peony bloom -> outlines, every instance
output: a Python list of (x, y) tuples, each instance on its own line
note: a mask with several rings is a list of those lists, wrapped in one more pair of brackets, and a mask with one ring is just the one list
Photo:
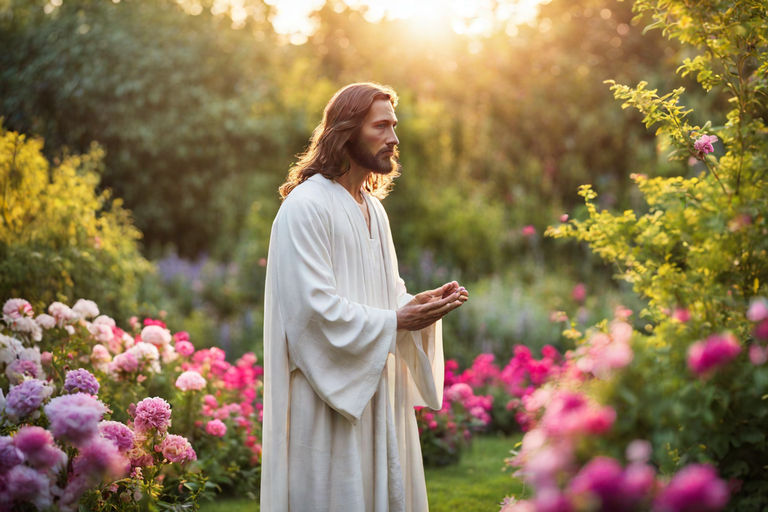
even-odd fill
[(115, 421), (101, 421), (98, 425), (99, 432), (102, 437), (112, 441), (121, 452), (126, 452), (132, 449), (134, 445), (134, 433), (130, 428), (122, 423)]
[(73, 472), (76, 476), (83, 477), (93, 482), (109, 482), (124, 477), (130, 469), (129, 461), (126, 456), (120, 453), (116, 445), (111, 440), (104, 438), (95, 438), (81, 448), (78, 454), (73, 460)]
[(171, 406), (163, 399), (159, 397), (152, 398), (146, 398), (140, 401), (136, 406), (134, 414), (134, 427), (137, 432), (146, 432), (150, 430), (155, 429), (160, 432), (166, 432), (171, 423)]
[(48, 311), (56, 321), (56, 324), (61, 327), (76, 321), (78, 318), (78, 314), (76, 313), (68, 306), (60, 302), (54, 302), (49, 307)]
[(52, 328), (56, 326), (56, 322), (55, 318), (50, 315), (46, 314), (40, 314), (34, 319), (40, 327), (47, 330)]
[(33, 341), (40, 341), (42, 338), (42, 329), (38, 323), (34, 319), (27, 317), (22, 317), (17, 319), (14, 319), (10, 325), (11, 329), (17, 332), (27, 334)]
[(14, 385), (20, 383), (28, 378), (37, 379), (41, 379), (45, 378), (41, 363), (36, 361), (23, 359), (16, 359), (6, 368), (6, 376), (8, 377), (10, 384)]
[(23, 418), (38, 410), (43, 403), (52, 393), (53, 389), (41, 380), (32, 379), (25, 381), (18, 385), (11, 387), (6, 399), (5, 413), (10, 417), (18, 419)]
[(626, 505), (625, 497), (622, 492), (623, 480), (623, 471), (621, 465), (615, 460), (608, 457), (599, 456), (594, 458), (582, 468), (570, 483), (571, 492), (577, 495), (585, 494), (597, 498), (601, 505), (601, 509), (608, 510), (620, 510), (622, 504)]
[(17, 298), (13, 298), (6, 301), (3, 307), (3, 318), (6, 323), (12, 324), (13, 320), (19, 319), (25, 317), (33, 317), (33, 309), (30, 303), (24, 299)]
[(169, 330), (157, 325), (146, 325), (141, 332), (141, 337), (142, 341), (149, 343), (159, 348), (160, 348), (170, 343), (172, 337)]
[(162, 452), (164, 457), (171, 462), (183, 463), (185, 462), (197, 460), (196, 454), (194, 450), (187, 439), (182, 436), (172, 434), (168, 434), (163, 440), (160, 445), (155, 447), (156, 451)]
[(93, 320), (93, 324), (98, 325), (105, 325), (111, 327), (116, 327), (116, 323), (115, 320), (110, 317), (106, 315), (99, 315)]
[(53, 399), (45, 406), (44, 410), (50, 422), (50, 428), (55, 438), (66, 440), (77, 446), (87, 441), (98, 433), (98, 424), (107, 408), (104, 404), (94, 397), (85, 393), (79, 392), (73, 394), (60, 396)]
[(80, 298), (75, 304), (72, 308), (72, 311), (76, 313), (80, 317), (85, 319), (94, 318), (99, 316), (99, 311), (98, 307), (94, 301)]
[(175, 343), (175, 348), (177, 353), (181, 355), (186, 357), (191, 355), (195, 352), (195, 348), (191, 342), (183, 340), (180, 340)]
[(226, 434), (227, 428), (225, 424), (219, 419), (215, 419), (207, 422), (205, 429), (207, 433), (216, 437), (222, 437)]
[(712, 144), (718, 141), (717, 136), (711, 135), (701, 135), (694, 143), (694, 150), (699, 153), (700, 157), (706, 154), (711, 153), (714, 151)]
[(756, 365), (761, 365), (768, 361), (768, 348), (753, 344), (749, 349), (749, 357), (752, 364)]
[(67, 455), (55, 445), (53, 437), (50, 432), (38, 426), (24, 426), (13, 436), (13, 443), (24, 455), (28, 464), (40, 470), (45, 471), (53, 469), (57, 471), (67, 463)]
[(636, 439), (629, 443), (626, 449), (626, 458), (631, 462), (646, 462), (650, 459), (652, 452), (652, 444), (646, 440), (640, 439)]
[(689, 347), (687, 361), (689, 369), (698, 376), (702, 376), (707, 374), (716, 368), (724, 365), (731, 361), (741, 352), (741, 348), (738, 342), (733, 335), (729, 334), (723, 335), (713, 335), (704, 340), (696, 342)]
[(0, 473), (4, 473), (14, 466), (21, 464), (24, 460), (24, 453), (16, 447), (13, 439), (9, 436), (0, 436)]
[(753, 333), (754, 337), (762, 341), (768, 341), (768, 319), (763, 319), (759, 324), (754, 327)]
[(179, 375), (175, 383), (176, 387), (183, 391), (197, 390), (201, 390), (205, 388), (207, 383), (206, 379), (196, 371), (192, 370), (188, 370)]
[(657, 497), (655, 510), (662, 512), (704, 512), (721, 510), (727, 503), (729, 498), (729, 492), (726, 483), (718, 478), (715, 469), (708, 465), (692, 464), (679, 471)]
[(51, 487), (51, 483), (47, 476), (27, 466), (21, 465), (17, 465), (11, 469), (5, 476), (6, 493), (10, 500), (20, 503), (31, 503), (40, 510), (44, 510), (52, 505)]
[(95, 395), (97, 394), (100, 386), (95, 377), (87, 370), (81, 368), (69, 371), (68, 371), (65, 378), (64, 389), (67, 393), (70, 393), (80, 391), (88, 394)]

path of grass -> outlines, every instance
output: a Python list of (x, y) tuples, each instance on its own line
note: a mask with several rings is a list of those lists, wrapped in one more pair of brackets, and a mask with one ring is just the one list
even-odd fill
[[(426, 468), (426, 479), (431, 512), (495, 512), (499, 510), (499, 502), (507, 495), (520, 492), (520, 483), (512, 478), (509, 471), (501, 471), (505, 460), (518, 438), (477, 437), (470, 448), (465, 452), (459, 464), (440, 468)], [(259, 512), (258, 503), (249, 500), (226, 498), (202, 504), (200, 512)]]

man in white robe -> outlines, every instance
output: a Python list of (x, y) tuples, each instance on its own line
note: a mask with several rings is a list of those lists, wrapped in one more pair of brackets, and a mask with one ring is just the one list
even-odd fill
[(397, 172), (395, 92), (388, 88), (368, 83), (347, 85), (331, 99), (309, 146), (281, 189), (284, 200), (273, 224), (267, 266), (264, 341), (264, 405), (261, 510), (265, 512), (301, 511), (422, 512), (429, 510), (414, 405), (441, 409), (444, 370), (440, 318), (466, 301), (468, 292), (455, 281), (411, 297), (400, 278), (387, 216), (377, 196), (385, 194)]

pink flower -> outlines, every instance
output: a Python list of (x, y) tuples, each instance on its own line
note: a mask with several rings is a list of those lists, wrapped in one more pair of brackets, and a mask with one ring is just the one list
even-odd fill
[(756, 326), (753, 331), (753, 335), (758, 339), (764, 341), (768, 340), (768, 319), (764, 319)]
[(719, 141), (717, 137), (713, 135), (701, 135), (694, 143), (694, 150), (698, 152), (702, 156), (705, 154), (711, 153), (715, 150), (712, 145), (714, 142)]
[(603, 510), (621, 509), (621, 505), (626, 503), (622, 492), (623, 472), (621, 465), (614, 459), (607, 457), (597, 456), (583, 467), (570, 483), (571, 492), (578, 495), (585, 494), (598, 498)]
[(50, 430), (57, 439), (64, 439), (78, 445), (88, 441), (98, 433), (98, 424), (103, 415), (107, 411), (107, 407), (97, 399), (86, 393), (79, 392), (73, 394), (60, 396), (53, 399), (43, 408), (50, 422)]
[(527, 225), (522, 228), (522, 235), (526, 237), (531, 237), (535, 235), (536, 234), (536, 230), (534, 226), (532, 225)]
[(749, 349), (749, 357), (752, 364), (757, 365), (761, 365), (768, 361), (768, 348), (763, 347), (759, 345), (752, 344)]
[(706, 512), (720, 510), (728, 503), (729, 493), (726, 483), (718, 478), (715, 469), (708, 465), (692, 464), (679, 471), (657, 498), (655, 504), (657, 509), (664, 512)]
[(768, 301), (764, 298), (760, 297), (752, 300), (746, 315), (748, 319), (752, 322), (760, 322), (768, 318)]
[(201, 390), (205, 388), (207, 383), (206, 379), (196, 371), (192, 370), (188, 370), (179, 375), (175, 383), (176, 387), (183, 391), (197, 390)]
[(129, 461), (126, 456), (120, 453), (116, 445), (109, 439), (96, 437), (80, 448), (79, 454), (73, 460), (73, 471), (75, 475), (86, 477), (91, 481), (109, 482), (121, 478), (127, 474), (130, 469)]
[(178, 353), (183, 356), (188, 356), (192, 355), (195, 351), (193, 344), (188, 341), (180, 340), (175, 343), (175, 348)]
[(141, 332), (141, 337), (142, 341), (155, 345), (156, 347), (160, 348), (168, 344), (172, 339), (170, 331), (159, 325), (147, 325)]
[(741, 348), (738, 342), (732, 334), (725, 334), (723, 335), (714, 335), (710, 336), (705, 340), (696, 342), (689, 347), (687, 361), (689, 369), (698, 376), (703, 376), (718, 367), (725, 365), (736, 357), (741, 352)]
[(222, 437), (226, 434), (227, 430), (226, 426), (223, 422), (218, 419), (215, 419), (207, 422), (205, 429), (207, 433), (216, 437)]
[(31, 379), (22, 382), (21, 384), (11, 387), (6, 400), (5, 413), (13, 418), (19, 419), (27, 416), (38, 410), (43, 403), (51, 394), (53, 390), (42, 381), (35, 379)]
[(134, 427), (137, 432), (146, 432), (150, 430), (155, 429), (160, 432), (166, 432), (171, 423), (171, 407), (165, 400), (159, 397), (147, 398), (140, 401), (136, 406), (135, 410)]
[(160, 445), (155, 447), (156, 451), (160, 451), (166, 459), (172, 462), (183, 463), (189, 461), (193, 461), (197, 459), (195, 452), (187, 439), (182, 436), (172, 434), (168, 434), (163, 440)]
[(190, 339), (189, 333), (186, 331), (178, 331), (180, 332), (176, 332), (173, 336), (173, 340), (178, 343), (180, 341), (189, 341)]
[(50, 329), (56, 326), (56, 322), (55, 318), (47, 314), (39, 314), (35, 319), (38, 325), (43, 329)]
[(559, 219), (561, 223), (562, 222), (567, 222), (569, 218), (569, 215), (567, 214), (562, 214)]
[(3, 313), (4, 319), (8, 324), (13, 320), (25, 317), (32, 317), (34, 313), (31, 305), (27, 300), (18, 298), (13, 298), (6, 301), (3, 307)]
[(105, 438), (110, 440), (115, 444), (119, 451), (126, 452), (132, 449), (134, 444), (134, 435), (130, 428), (122, 423), (115, 421), (101, 421), (98, 426), (100, 435)]
[(53, 302), (49, 307), (48, 311), (56, 321), (56, 324), (61, 327), (71, 323), (78, 319), (78, 315), (68, 306), (60, 302)]
[(6, 375), (12, 385), (19, 384), (28, 378), (37, 379), (45, 379), (41, 364), (33, 360), (19, 359), (15, 359), (6, 369)]
[(577, 283), (573, 288), (571, 294), (574, 301), (581, 303), (586, 299), (586, 286), (582, 283)]
[(55, 445), (52, 434), (48, 431), (38, 426), (24, 426), (14, 435), (13, 440), (14, 445), (24, 454), (27, 462), (32, 466), (40, 470), (46, 471), (53, 469), (57, 470), (66, 464), (67, 458), (65, 453)]
[(649, 460), (652, 453), (652, 448), (651, 443), (646, 440), (636, 439), (629, 444), (626, 449), (626, 456), (629, 461), (634, 462), (645, 462)]
[(675, 319), (682, 323), (686, 323), (690, 320), (691, 316), (688, 308), (678, 307), (674, 309), (673, 316)]

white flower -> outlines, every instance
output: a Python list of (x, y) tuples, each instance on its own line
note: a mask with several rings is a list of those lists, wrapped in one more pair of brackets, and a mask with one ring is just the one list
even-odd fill
[(172, 337), (169, 330), (156, 325), (150, 325), (143, 328), (141, 332), (141, 337), (142, 341), (149, 343), (159, 348), (170, 343)]
[(3, 310), (3, 316), (6, 323), (10, 323), (12, 320), (24, 317), (31, 317), (33, 314), (33, 310), (31, 305), (27, 300), (18, 298), (11, 298), (4, 303)]
[(13, 320), (13, 323), (9, 325), (12, 329), (18, 332), (28, 334), (33, 341), (40, 341), (42, 338), (42, 329), (38, 323), (33, 319), (29, 317), (22, 317)]
[(80, 298), (75, 304), (72, 309), (76, 313), (83, 318), (93, 318), (99, 316), (99, 311), (98, 307), (94, 301)]
[(178, 354), (175, 349), (171, 344), (166, 344), (162, 349), (161, 358), (163, 363), (166, 364), (175, 360), (178, 358)]
[(24, 347), (20, 341), (15, 338), (10, 337), (0, 334), (0, 363), (8, 364), (18, 358), (19, 353), (23, 352)]
[(93, 321), (94, 324), (102, 324), (107, 325), (111, 327), (115, 327), (117, 325), (116, 324), (115, 320), (110, 317), (106, 315), (101, 315), (96, 318)]
[(112, 327), (106, 324), (102, 323), (95, 323), (95, 322), (88, 325), (88, 330), (96, 340), (100, 343), (109, 343), (114, 337)]
[(37, 316), (35, 320), (41, 328), (46, 329), (46, 330), (55, 327), (56, 323), (56, 319), (50, 315), (44, 313)]
[(55, 318), (57, 325), (62, 326), (74, 322), (79, 318), (77, 313), (72, 310), (69, 306), (60, 302), (54, 302), (48, 307), (48, 312)]

